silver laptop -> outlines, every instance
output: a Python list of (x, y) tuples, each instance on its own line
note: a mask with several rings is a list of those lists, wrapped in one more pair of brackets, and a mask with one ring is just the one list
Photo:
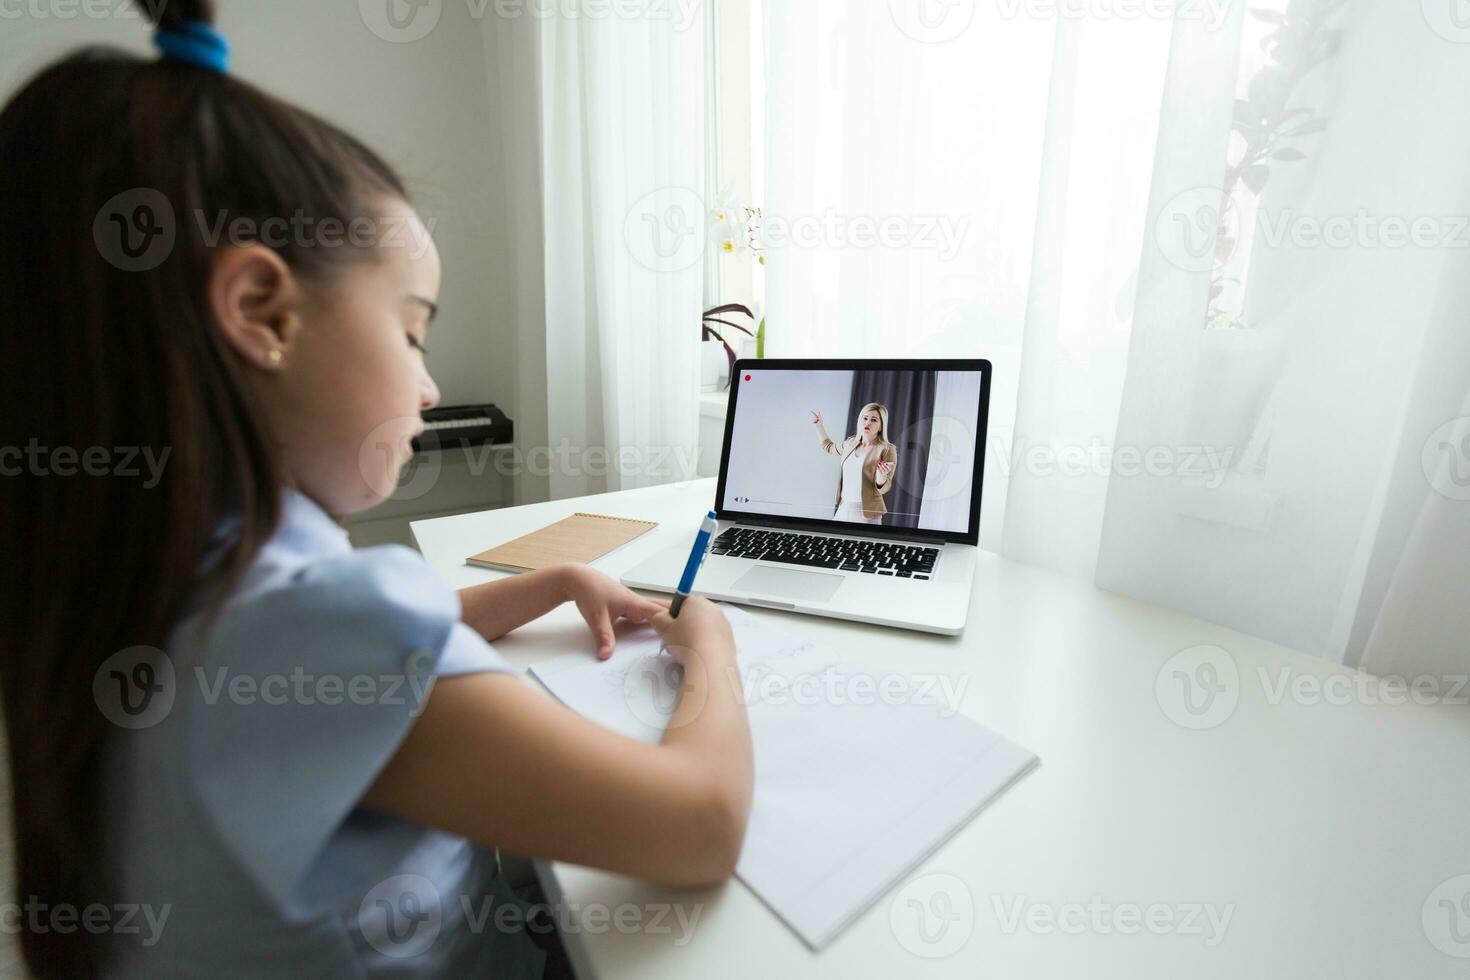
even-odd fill
[[(695, 592), (714, 599), (945, 634), (960, 634), (967, 618), (975, 563), (992, 365), (986, 360), (742, 360), (735, 364), (715, 506), (719, 526), (696, 582)], [(668, 548), (621, 576), (629, 587), (673, 593), (689, 555), (688, 542)]]

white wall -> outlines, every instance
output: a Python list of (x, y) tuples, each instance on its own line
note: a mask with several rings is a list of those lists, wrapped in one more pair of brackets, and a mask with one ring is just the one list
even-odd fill
[[(426, 221), (431, 222), (445, 264), (440, 318), (432, 330), (430, 366), (447, 404), (494, 401), (510, 412), (514, 371), (513, 333), (499, 272), (510, 249), (503, 220), (503, 187), (489, 179), (499, 150), (489, 114), (481, 26), (472, 21), (469, 4), (446, 3), (438, 26), (423, 40), (404, 44), (383, 41), (366, 27), (353, 0), (313, 0), (305, 3), (270, 0), (222, 0), (220, 26), (234, 46), (234, 73), (345, 128), (381, 153), (404, 174)], [(59, 19), (52, 11), (67, 10), (66, 4), (39, 4), (50, 15), (38, 17), (19, 7), (23, 16), (0, 19), (0, 99), (8, 99), (24, 79), (52, 60), (85, 43), (107, 43), (151, 56), (150, 29), (119, 0), (95, 6), (116, 8), (128, 17)]]

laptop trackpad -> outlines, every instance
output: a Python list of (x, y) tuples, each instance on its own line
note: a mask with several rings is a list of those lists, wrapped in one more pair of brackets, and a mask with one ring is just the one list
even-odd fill
[(793, 569), (756, 565), (733, 584), (734, 589), (801, 600), (819, 602), (829, 600), (844, 580), (844, 576)]

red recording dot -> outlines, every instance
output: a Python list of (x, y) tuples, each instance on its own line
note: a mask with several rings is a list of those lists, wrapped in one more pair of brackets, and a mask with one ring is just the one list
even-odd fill
[(748, 374), (744, 376), (744, 380), (748, 382), (752, 380), (752, 376)]

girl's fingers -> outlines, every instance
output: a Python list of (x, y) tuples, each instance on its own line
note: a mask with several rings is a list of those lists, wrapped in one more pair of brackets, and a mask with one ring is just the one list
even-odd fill
[(668, 604), (641, 597), (635, 597), (626, 604), (622, 614), (623, 618), (637, 622), (647, 622), (660, 612), (668, 610)]
[(598, 609), (589, 617), (589, 624), (597, 644), (597, 659), (605, 660), (612, 656), (614, 643), (614, 635), (609, 611), (605, 606)]

